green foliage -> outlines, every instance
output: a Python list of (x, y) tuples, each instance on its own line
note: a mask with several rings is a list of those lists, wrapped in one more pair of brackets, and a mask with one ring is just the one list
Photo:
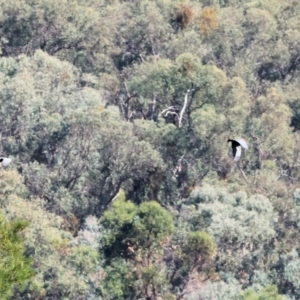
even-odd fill
[[(300, 178), (300, 71), (299, 57), (300, 45), (300, 2), (289, 0), (244, 1), (230, 0), (161, 0), (125, 1), (72, 0), (0, 1), (0, 123), (0, 154), (13, 157), (13, 164), (0, 170), (0, 205), (6, 224), (22, 219), (31, 223), (22, 230), (21, 248), (31, 257), (35, 276), (28, 278), (28, 284), (14, 287), (13, 299), (157, 299), (241, 299), (241, 295), (253, 299), (279, 297), (299, 298), (299, 266), (300, 216), (298, 183)], [(234, 163), (227, 138), (245, 137), (250, 148), (244, 151), (238, 164)]]
[[(14, 171), (6, 171), (2, 170), (3, 176), (0, 180), (1, 185), (8, 201), (1, 202), (1, 209), (5, 214), (7, 219), (11, 221), (18, 219), (24, 220), (30, 224), (22, 232), (24, 248), (25, 253), (31, 257), (32, 264), (30, 264), (35, 271), (35, 276), (30, 277), (24, 289), (19, 288), (15, 290), (14, 299), (21, 299), (28, 294), (34, 295), (35, 298), (44, 297), (46, 294), (72, 298), (83, 297), (92, 291), (97, 295), (96, 287), (99, 282), (101, 271), (98, 266), (99, 259), (99, 255), (97, 251), (89, 245), (85, 245), (81, 240), (76, 241), (69, 232), (63, 230), (65, 220), (54, 214), (47, 212), (45, 208), (45, 203), (39, 199), (32, 198), (31, 201), (24, 199), (26, 188), (21, 181), (22, 178)], [(6, 189), (11, 183), (6, 181), (12, 179), (16, 189)]]
[(257, 266), (264, 265), (270, 269), (276, 261), (276, 254), (274, 257), (272, 242), (275, 237), (275, 224), (278, 218), (269, 200), (265, 197), (261, 195), (252, 195), (249, 199), (245, 192), (239, 192), (232, 194), (221, 188), (218, 189), (207, 186), (202, 188), (196, 188), (185, 202), (189, 205), (182, 211), (182, 221), (188, 225), (190, 229), (198, 230), (204, 227), (215, 239), (218, 249), (218, 260), (217, 265), (219, 270), (225, 273), (233, 273), (238, 279), (240, 273), (252, 274)]
[[(96, 69), (100, 70), (107, 61), (101, 54), (105, 47), (109, 47), (110, 43), (106, 31), (100, 30), (101, 24), (101, 14), (98, 10), (94, 9), (92, 2), (80, 3), (77, 1), (62, 1), (60, 2), (43, 0), (36, 3), (28, 1), (24, 2), (15, 1), (9, 2), (1, 1), (1, 20), (2, 52), (7, 56), (15, 56), (22, 53), (31, 54), (37, 49), (41, 49), (51, 55), (55, 55), (59, 57), (63, 60), (67, 60), (87, 70)], [(97, 59), (92, 60), (92, 57), (88, 56), (87, 52), (93, 49), (101, 52), (96, 55)]]
[(111, 209), (105, 212), (101, 220), (102, 226), (108, 230), (108, 234), (104, 237), (104, 245), (110, 246), (112, 244), (118, 239), (118, 235), (121, 234), (123, 230), (128, 230), (126, 227), (133, 223), (134, 218), (137, 213), (137, 209), (135, 205), (131, 202), (125, 200), (124, 192), (120, 190), (118, 197), (113, 203)]
[(161, 207), (161, 205), (154, 201), (145, 202), (140, 205), (138, 215), (137, 213), (137, 218), (134, 223), (135, 236), (139, 238), (139, 244), (146, 247), (150, 244), (155, 243), (160, 243), (166, 236), (171, 234), (174, 230), (172, 217), (166, 210)]
[(125, 299), (130, 297), (131, 293), (130, 285), (133, 285), (136, 278), (131, 278), (133, 277), (127, 275), (130, 271), (124, 260), (120, 259), (117, 259), (111, 263), (111, 265), (106, 268), (106, 272), (107, 276), (105, 277), (103, 291), (104, 295), (108, 295), (103, 299)]
[(128, 299), (133, 297), (138, 294), (155, 296), (159, 293), (166, 293), (166, 287), (168, 283), (164, 269), (161, 268), (162, 260), (163, 247), (167, 240), (174, 230), (173, 220), (169, 213), (157, 203), (154, 201), (144, 202), (138, 206), (125, 199), (123, 191), (120, 191), (119, 195), (114, 201), (110, 209), (104, 213), (101, 222), (103, 237), (101, 242), (107, 261), (105, 269), (106, 274), (104, 288), (104, 295), (110, 299)]
[[(189, 261), (188, 264), (193, 264), (198, 263), (199, 260), (203, 260), (214, 257), (216, 254), (216, 245), (214, 241), (211, 236), (207, 233), (206, 232), (196, 231), (197, 232), (192, 232), (188, 235), (186, 243), (183, 247), (182, 249), (184, 257), (184, 259)], [(188, 260), (192, 259), (192, 261)]]
[(149, 252), (149, 251), (162, 243), (166, 237), (173, 233), (174, 227), (171, 215), (155, 201), (144, 202), (138, 207), (130, 201), (125, 200), (122, 190), (114, 201), (110, 209), (104, 213), (101, 219), (101, 224), (106, 233), (103, 237), (103, 245), (107, 247), (113, 247), (110, 251), (116, 251), (119, 255), (123, 253), (122, 250), (125, 247), (132, 247), (138, 250)]
[(278, 290), (277, 286), (272, 285), (264, 288), (257, 292), (251, 289), (245, 291), (242, 295), (243, 299), (248, 300), (265, 300), (270, 299), (279, 300), (283, 300), (284, 298), (280, 295), (278, 294)]
[(31, 267), (32, 261), (31, 259), (25, 257), (24, 252), (24, 247), (23, 240), (20, 236), (21, 232), (27, 227), (28, 227), (29, 223), (25, 221), (17, 220), (8, 222), (4, 220), (3, 215), (0, 218), (0, 271), (0, 287), (1, 299), (8, 299), (13, 293), (13, 288), (18, 287), (22, 287), (26, 281), (34, 276), (34, 271)]

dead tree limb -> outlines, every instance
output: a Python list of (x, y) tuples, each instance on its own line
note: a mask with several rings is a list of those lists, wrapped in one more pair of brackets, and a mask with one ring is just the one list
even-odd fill
[(188, 102), (188, 95), (190, 94), (190, 90), (188, 89), (185, 95), (184, 104), (180, 112), (178, 123), (178, 127), (180, 128), (182, 127), (182, 123), (183, 115), (186, 109)]

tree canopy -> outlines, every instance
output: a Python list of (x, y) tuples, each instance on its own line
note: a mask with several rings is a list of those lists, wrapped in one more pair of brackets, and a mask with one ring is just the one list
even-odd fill
[[(300, 299), (300, 186), (300, 58), (300, 1), (222, 0), (142, 0), (138, 1), (108, 0), (16, 0), (0, 1), (0, 155), (14, 159), (10, 166), (0, 169), (0, 293), (3, 299), (90, 299), (117, 300)], [(237, 163), (233, 162), (230, 145), (227, 139), (245, 138), (249, 147)]]

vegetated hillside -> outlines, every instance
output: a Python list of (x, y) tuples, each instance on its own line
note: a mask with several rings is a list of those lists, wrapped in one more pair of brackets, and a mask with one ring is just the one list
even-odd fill
[[(15, 159), (8, 168), (0, 170), (0, 206), (1, 210), (0, 239), (0, 290), (2, 299), (28, 300), (33, 299), (173, 300), (244, 299), (300, 299), (300, 134), (300, 2), (289, 0), (256, 1), (220, 0), (179, 1), (171, 0), (108, 1), (104, 0), (9, 0), (0, 0), (0, 97), (1, 153)], [(233, 163), (230, 145), (227, 138), (245, 137), (249, 145), (238, 164)]]

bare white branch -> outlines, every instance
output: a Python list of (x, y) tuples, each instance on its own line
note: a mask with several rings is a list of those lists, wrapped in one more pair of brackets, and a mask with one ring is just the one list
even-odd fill
[(176, 115), (177, 117), (178, 118), (179, 118), (178, 114), (175, 112), (170, 111), (166, 112), (165, 116), (164, 114), (165, 117), (169, 115)]
[(160, 116), (165, 116), (165, 113), (169, 112), (167, 111), (175, 110), (175, 106), (171, 106), (167, 108), (162, 111), (159, 115)]
[(190, 92), (190, 90), (187, 90), (184, 101), (184, 104), (180, 112), (178, 124), (178, 127), (181, 128), (182, 126), (182, 121), (183, 115), (186, 109), (188, 101), (188, 96)]

